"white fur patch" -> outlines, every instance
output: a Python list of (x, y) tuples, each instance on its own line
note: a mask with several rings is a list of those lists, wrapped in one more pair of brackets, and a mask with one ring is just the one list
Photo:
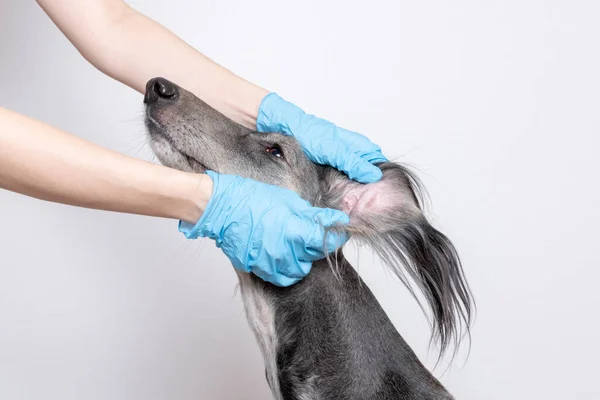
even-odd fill
[(276, 361), (277, 341), (274, 310), (271, 300), (260, 286), (254, 284), (247, 273), (236, 271), (240, 282), (240, 287), (247, 317), (249, 324), (254, 332), (263, 356), (265, 364), (266, 372), (273, 395), (276, 400), (282, 400), (279, 384)]
[(306, 381), (305, 385), (301, 389), (296, 391), (296, 395), (299, 400), (319, 400), (320, 396), (317, 390), (315, 381), (317, 378), (317, 376), (310, 376)]

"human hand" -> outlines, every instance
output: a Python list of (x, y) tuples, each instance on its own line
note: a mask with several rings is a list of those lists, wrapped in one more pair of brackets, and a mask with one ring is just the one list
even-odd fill
[(278, 286), (289, 286), (299, 281), (310, 272), (312, 261), (323, 258), (344, 244), (348, 237), (333, 233), (328, 233), (325, 240), (325, 228), (337, 224), (347, 224), (350, 218), (339, 210), (315, 208), (291, 190), (232, 175), (222, 175), (211, 171), (207, 171), (214, 184), (213, 194), (201, 218), (195, 225), (181, 221), (179, 230), (188, 238), (208, 237), (214, 240), (231, 261), (236, 269), (247, 272), (252, 272), (261, 278)]
[(388, 161), (382, 153), (380, 148), (363, 135), (338, 127), (332, 123), (314, 116), (306, 114), (303, 110), (281, 98), (275, 93), (269, 93), (261, 102), (257, 119), (257, 129), (261, 132), (278, 132), (293, 136), (298, 140), (308, 157), (315, 163), (330, 165), (346, 173), (350, 178), (362, 183), (372, 183), (381, 179), (382, 175), (381, 170), (372, 164), (375, 163)]

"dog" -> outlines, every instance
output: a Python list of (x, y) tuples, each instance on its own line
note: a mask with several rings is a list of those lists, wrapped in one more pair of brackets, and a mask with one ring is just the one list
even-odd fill
[[(277, 133), (258, 133), (235, 123), (186, 90), (163, 78), (154, 78), (148, 82), (144, 99), (146, 106), (146, 123), (151, 147), (161, 163), (172, 168), (199, 173), (209, 170), (224, 174), (236, 175), (291, 189), (315, 206), (340, 209), (350, 215), (350, 224), (332, 229), (344, 230), (373, 249), (412, 293), (411, 281), (422, 292), (430, 310), (433, 334), (440, 347), (440, 354), (460, 341), (463, 331), (468, 333), (474, 304), (457, 252), (449, 239), (430, 224), (422, 211), (424, 190), (415, 175), (398, 163), (388, 162), (377, 164), (384, 176), (378, 183), (359, 184), (333, 168), (312, 163), (293, 137)], [(454, 398), (423, 365), (395, 328), (372, 293), (340, 251), (314, 263), (311, 273), (299, 283), (287, 288), (272, 285), (251, 274), (237, 272), (247, 317), (261, 349), (265, 361), (266, 377), (274, 398), (280, 400), (372, 399), (443, 400)]]

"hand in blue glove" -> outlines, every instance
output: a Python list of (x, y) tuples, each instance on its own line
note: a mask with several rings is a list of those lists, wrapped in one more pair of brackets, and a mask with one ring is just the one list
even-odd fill
[(286, 101), (274, 93), (269, 93), (261, 102), (257, 119), (257, 129), (261, 132), (278, 132), (293, 136), (297, 139), (311, 161), (320, 164), (330, 165), (346, 173), (350, 178), (363, 183), (372, 183), (381, 179), (383, 172), (372, 163), (388, 161), (381, 151), (380, 147), (371, 142), (368, 138), (357, 133), (340, 128), (327, 121), (305, 113), (302, 109)]
[(343, 245), (348, 237), (328, 232), (326, 242), (324, 242), (325, 232), (324, 228), (336, 224), (347, 224), (350, 218), (339, 210), (315, 208), (291, 190), (232, 175), (222, 175), (211, 171), (207, 171), (214, 184), (213, 194), (201, 218), (196, 225), (181, 221), (179, 229), (187, 238), (208, 237), (216, 241), (217, 247), (221, 248), (238, 270), (252, 272), (264, 280), (279, 286), (288, 286), (299, 281), (308, 274), (314, 260), (321, 259)]

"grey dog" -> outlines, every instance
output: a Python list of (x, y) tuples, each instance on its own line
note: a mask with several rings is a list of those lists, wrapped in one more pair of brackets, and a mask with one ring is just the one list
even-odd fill
[[(447, 237), (430, 225), (422, 211), (423, 189), (416, 177), (406, 167), (390, 162), (378, 164), (384, 174), (380, 182), (365, 185), (354, 182), (333, 168), (312, 163), (294, 138), (277, 133), (257, 133), (232, 121), (189, 92), (161, 77), (148, 81), (145, 98), (147, 126), (152, 149), (164, 165), (182, 170), (200, 173), (208, 169), (219, 173), (236, 175), (291, 189), (315, 206), (340, 209), (351, 215), (350, 225), (335, 229), (346, 229), (354, 238), (370, 246), (411, 291), (411, 281), (422, 291), (430, 312), (434, 339), (439, 343), (441, 355), (452, 345), (456, 346), (471, 324), (473, 303), (456, 250)], [(339, 250), (327, 260), (315, 261), (312, 271), (305, 279), (289, 288), (276, 287), (250, 274), (238, 273), (246, 314), (264, 356), (267, 381), (276, 400), (375, 399), (452, 399), (451, 395), (425, 367), (396, 330), (372, 293)]]

